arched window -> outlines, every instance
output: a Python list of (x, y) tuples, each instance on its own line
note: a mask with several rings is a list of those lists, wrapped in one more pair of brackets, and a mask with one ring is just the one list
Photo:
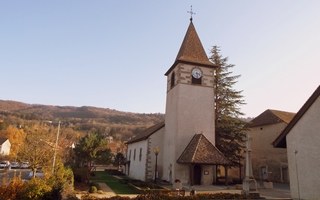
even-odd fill
[(175, 72), (172, 72), (171, 77), (171, 83), (170, 84), (171, 88), (173, 88), (175, 84)]

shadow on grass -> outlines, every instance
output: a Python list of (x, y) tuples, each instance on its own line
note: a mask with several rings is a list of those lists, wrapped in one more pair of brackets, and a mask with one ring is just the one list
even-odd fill
[(115, 193), (118, 195), (123, 194), (139, 194), (139, 191), (137, 190), (133, 187), (126, 183), (125, 183), (119, 179), (118, 179), (104, 171), (98, 171), (94, 173), (96, 175), (90, 177), (90, 181), (95, 182), (97, 182), (106, 183), (113, 191)]

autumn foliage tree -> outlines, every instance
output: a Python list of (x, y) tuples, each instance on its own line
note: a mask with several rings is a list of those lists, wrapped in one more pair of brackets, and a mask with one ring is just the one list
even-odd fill
[(210, 58), (211, 62), (217, 66), (214, 73), (214, 86), (215, 94), (214, 98), (215, 106), (216, 146), (221, 152), (235, 164), (238, 164), (241, 157), (241, 151), (244, 145), (245, 135), (245, 122), (240, 119), (243, 114), (240, 109), (241, 105), (245, 104), (244, 99), (243, 101), (242, 91), (236, 90), (234, 87), (240, 75), (232, 75), (232, 72), (230, 70), (235, 66), (232, 64), (228, 64), (228, 58), (221, 55), (219, 47), (213, 46), (211, 50), (211, 54)]
[(33, 172), (35, 172), (38, 168), (42, 167), (43, 168), (50, 168), (52, 165), (53, 151), (53, 147), (52, 143), (48, 141), (48, 138), (46, 134), (39, 130), (34, 130), (33, 132), (29, 132), (26, 137), (23, 144), (19, 149), (18, 157), (20, 161), (28, 161)]
[(26, 134), (23, 129), (21, 129), (11, 125), (9, 125), (6, 129), (1, 131), (0, 134), (1, 137), (4, 137), (8, 138), (11, 144), (10, 157), (13, 159), (15, 159), (19, 150), (19, 148), (23, 145), (26, 135)]

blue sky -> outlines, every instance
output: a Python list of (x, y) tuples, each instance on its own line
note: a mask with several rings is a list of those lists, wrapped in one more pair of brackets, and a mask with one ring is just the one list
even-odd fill
[(194, 24), (207, 53), (214, 44), (220, 46), (223, 56), (229, 57), (229, 63), (235, 64), (233, 71), (234, 75), (241, 74), (235, 89), (242, 90), (246, 104), (242, 109), (246, 116), (256, 116), (268, 108), (296, 112), (319, 85), (320, 29), (320, 1), (304, 0), (240, 0), (220, 1), (214, 0), (188, 1), (108, 0), (57, 0), (53, 1), (33, 0), (0, 1), (0, 86), (0, 99), (20, 101), (33, 104), (40, 104), (78, 106), (94, 106), (141, 113), (159, 112), (164, 113), (166, 93), (166, 80), (164, 73), (173, 64), (188, 26), (190, 16), (187, 12), (192, 4), (195, 14), (193, 18)]

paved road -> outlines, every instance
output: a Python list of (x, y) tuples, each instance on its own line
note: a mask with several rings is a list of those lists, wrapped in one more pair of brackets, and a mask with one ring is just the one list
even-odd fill
[(5, 180), (7, 182), (12, 179), (12, 178), (16, 176), (20, 176), (23, 179), (28, 179), (28, 174), (29, 174), (31, 170), (29, 169), (0, 169), (0, 185), (4, 182), (1, 180)]

